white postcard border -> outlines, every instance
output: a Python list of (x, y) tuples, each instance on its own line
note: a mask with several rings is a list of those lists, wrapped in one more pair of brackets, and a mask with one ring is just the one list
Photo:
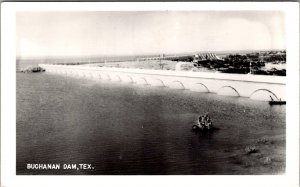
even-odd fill
[[(175, 3), (156, 3), (152, 2), (148, 3), (76, 3), (36, 3), (30, 2), (16, 3), (7, 2), (1, 4), (1, 94), (1, 183), (5, 186), (63, 186), (97, 186), (101, 185), (110, 186), (152, 186), (156, 185), (177, 186), (197, 186), (201, 185), (220, 186), (265, 186), (279, 187), (284, 186), (298, 186), (299, 177), (299, 85), (299, 4), (296, 2), (244, 3), (222, 3), (218, 2), (208, 3), (191, 2), (187, 3), (179, 2)], [(174, 176), (102, 176), (100, 175), (94, 176), (22, 176), (16, 175), (16, 62), (16, 44), (15, 40), (16, 34), (15, 13), (18, 11), (151, 11), (156, 11), (170, 10), (177, 11), (206, 11), (247, 10), (255, 10), (268, 11), (277, 10), (285, 12), (286, 18), (286, 39), (287, 61), (287, 106), (286, 110), (287, 134), (286, 138), (287, 144), (287, 161), (286, 174), (282, 175), (244, 176), (221, 176), (217, 175), (213, 176), (204, 175)]]

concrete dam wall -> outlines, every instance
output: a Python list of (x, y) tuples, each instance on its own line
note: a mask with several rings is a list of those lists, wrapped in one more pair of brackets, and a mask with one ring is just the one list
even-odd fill
[(100, 79), (110, 81), (123, 82), (135, 84), (156, 86), (163, 87), (168, 87), (174, 89), (183, 89), (205, 93), (214, 93), (226, 96), (236, 96), (247, 97), (252, 99), (270, 101), (271, 97), (275, 100), (286, 100), (286, 77), (276, 76), (255, 75), (233, 74), (199, 72), (177, 71), (156, 70), (142, 69), (118, 68), (94, 67), (76, 65), (58, 65), (40, 64), (39, 66), (45, 69), (47, 73), (51, 73), (63, 75), (65, 76), (86, 78), (96, 80)]

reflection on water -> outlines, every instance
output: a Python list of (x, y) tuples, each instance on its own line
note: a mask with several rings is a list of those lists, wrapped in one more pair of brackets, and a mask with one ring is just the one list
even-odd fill
[[(264, 136), (285, 136), (285, 106), (269, 106), (267, 102), (256, 101), (238, 97), (229, 97), (186, 91), (105, 81), (96, 81), (45, 74), (17, 74), (17, 174), (235, 174), (228, 160), (233, 153), (227, 150), (236, 150)], [(91, 171), (61, 170), (26, 170), (26, 163), (85, 163), (92, 164), (95, 169)], [(209, 112), (213, 120), (214, 125), (221, 129), (213, 133), (193, 133), (191, 128), (197, 117), (205, 112)]]

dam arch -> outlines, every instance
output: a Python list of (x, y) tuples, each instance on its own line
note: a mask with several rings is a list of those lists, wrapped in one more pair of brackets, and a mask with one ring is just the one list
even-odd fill
[(234, 96), (239, 97), (240, 95), (239, 93), (234, 87), (230, 86), (222, 86), (217, 92), (218, 95), (230, 96)]
[(92, 73), (90, 72), (89, 71), (89, 75), (92, 80), (94, 77)]
[(149, 85), (148, 80), (147, 82), (146, 78), (142, 77), (137, 77), (135, 78), (135, 82), (136, 84), (145, 85)]
[(84, 71), (82, 71), (81, 74), (83, 78), (86, 78), (86, 75)]
[(75, 71), (74, 75), (75, 73), (75, 76), (79, 77), (80, 75), (79, 71)]
[(134, 83), (134, 81), (132, 77), (128, 75), (123, 75), (122, 77), (121, 75), (121, 79), (123, 82), (130, 83)]
[(91, 79), (98, 79), (98, 73), (96, 72), (90, 72), (90, 75)]
[(165, 87), (165, 86), (164, 82), (160, 79), (154, 79), (151, 81), (151, 85), (159, 87)]
[(206, 93), (210, 92), (210, 91), (206, 85), (202, 83), (194, 83), (196, 84), (192, 84), (190, 88), (191, 91), (199, 92), (203, 92)]
[(111, 80), (111, 78), (109, 74), (105, 73), (103, 73), (101, 77), (102, 79), (107, 80)]
[(118, 82), (122, 81), (120, 76), (116, 74), (112, 74), (114, 75), (111, 75), (111, 80), (114, 81)]
[(270, 98), (276, 99), (274, 100), (279, 100), (278, 96), (273, 92), (267, 89), (258, 89), (256, 90), (250, 94), (249, 98), (251, 99), (260, 100), (268, 101), (272, 99)]
[(172, 82), (171, 83), (169, 87), (175, 89), (180, 89), (184, 90), (185, 88), (184, 84), (181, 82), (177, 80), (176, 80)]
[(78, 72), (75, 70), (71, 71), (73, 72), (73, 76), (78, 76)]

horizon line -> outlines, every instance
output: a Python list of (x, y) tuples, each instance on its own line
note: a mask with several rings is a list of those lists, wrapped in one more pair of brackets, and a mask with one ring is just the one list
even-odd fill
[(252, 52), (265, 51), (286, 51), (286, 49), (248, 49), (246, 50), (230, 50), (210, 51), (199, 51), (191, 52), (171, 53), (147, 53), (127, 54), (100, 54), (80, 55), (44, 55), (28, 56), (24, 56), (16, 55), (16, 59), (25, 58), (23, 59), (38, 58), (79, 58), (99, 57), (120, 57), (124, 56), (128, 57), (133, 56), (145, 56), (150, 55), (148, 56), (164, 54), (165, 55), (188, 55), (202, 53), (230, 53), (245, 52), (249, 52), (254, 51)]

